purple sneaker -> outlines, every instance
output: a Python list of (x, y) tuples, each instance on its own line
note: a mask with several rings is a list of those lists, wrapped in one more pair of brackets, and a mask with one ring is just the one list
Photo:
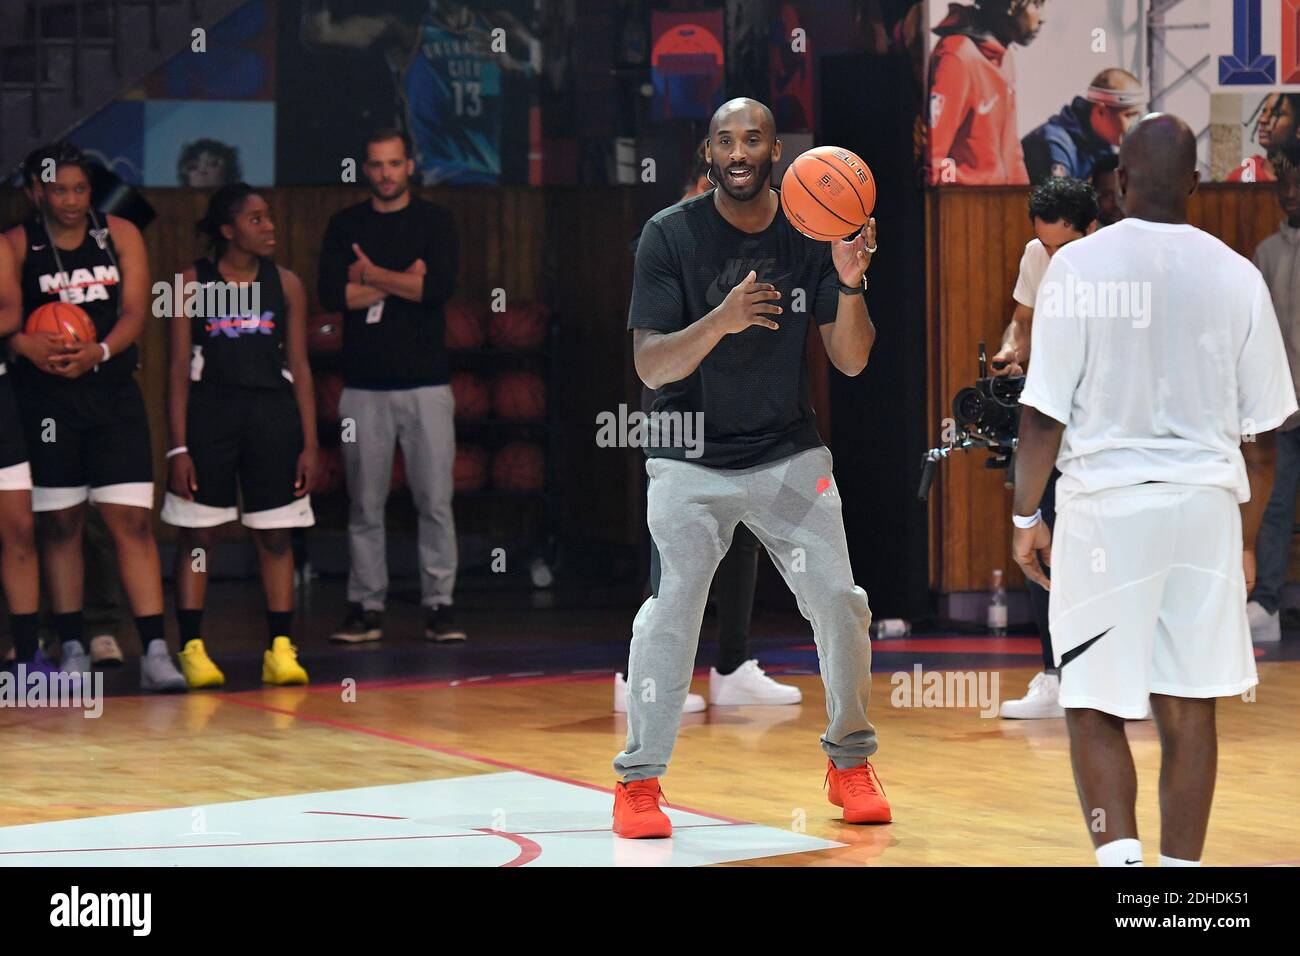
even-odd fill
[(48, 659), (39, 647), (32, 662), (12, 662), (8, 665), (12, 673), (17, 675), (19, 667), (23, 667), (27, 675), (39, 673), (45, 676), (47, 682), (59, 674), (67, 674), (71, 678), (70, 687), (72, 682), (79, 683), (82, 677), (79, 672), (64, 672), (61, 667)]

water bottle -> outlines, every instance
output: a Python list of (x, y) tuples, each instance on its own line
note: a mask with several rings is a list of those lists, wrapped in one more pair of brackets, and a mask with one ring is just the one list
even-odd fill
[(872, 640), (877, 640), (895, 638), (905, 638), (911, 635), (911, 623), (903, 619), (891, 618), (873, 621), (870, 627), (870, 635)]
[(1003, 584), (1003, 573), (1002, 569), (995, 569), (992, 575), (991, 597), (987, 613), (987, 622), (989, 633), (995, 637), (1006, 637), (1007, 619), (1007, 608), (1005, 588)]

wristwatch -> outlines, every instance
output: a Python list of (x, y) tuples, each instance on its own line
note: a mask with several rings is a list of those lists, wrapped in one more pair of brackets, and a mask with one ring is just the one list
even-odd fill
[(865, 272), (862, 277), (862, 285), (857, 287), (847, 285), (839, 281), (837, 276), (837, 288), (841, 294), (850, 295), (863, 295), (867, 288), (867, 278)]

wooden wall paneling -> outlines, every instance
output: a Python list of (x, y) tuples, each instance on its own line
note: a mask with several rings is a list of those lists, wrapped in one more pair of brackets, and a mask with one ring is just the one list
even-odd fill
[[(1033, 235), (1026, 216), (1027, 188), (999, 188), (935, 190), (928, 195), (927, 255), (930, 327), (933, 338), (930, 347), (931, 417), (936, 420), (933, 442), (938, 443), (938, 420), (951, 414), (949, 403), (956, 390), (974, 380), (976, 343), (984, 336), (992, 352), (1012, 309), (1011, 294), (1023, 245)], [(1010, 587), (1023, 583), (1010, 558), (1010, 524), (1002, 520), (1010, 501), (1002, 483), (1004, 473), (985, 471), (982, 453), (960, 453), (942, 465), (932, 493), (931, 584), (937, 591), (950, 592), (986, 589), (991, 568), (1003, 567)], [(1190, 221), (1249, 258), (1260, 241), (1277, 230), (1281, 217), (1274, 188), (1262, 185), (1206, 184), (1194, 195), (1189, 212)]]

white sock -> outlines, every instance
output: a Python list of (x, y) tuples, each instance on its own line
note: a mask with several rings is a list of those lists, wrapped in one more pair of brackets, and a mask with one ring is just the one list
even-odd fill
[(1096, 848), (1095, 853), (1099, 867), (1109, 867), (1142, 866), (1143, 860), (1141, 842), (1134, 838), (1126, 838), (1113, 841)]
[(1161, 867), (1200, 867), (1201, 863), (1199, 860), (1191, 861), (1179, 859), (1160, 854), (1159, 861)]

